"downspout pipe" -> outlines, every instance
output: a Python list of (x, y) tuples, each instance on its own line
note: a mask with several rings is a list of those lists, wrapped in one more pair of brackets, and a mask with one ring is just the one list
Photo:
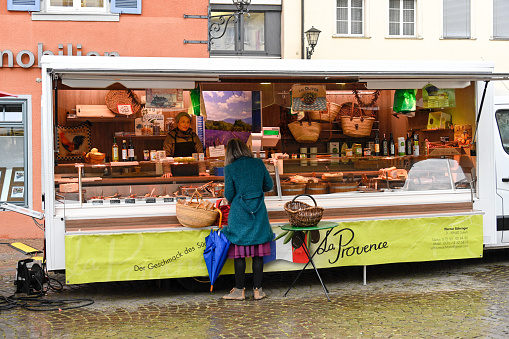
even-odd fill
[(304, 0), (301, 0), (301, 59), (305, 59), (304, 48), (305, 41), (304, 24)]

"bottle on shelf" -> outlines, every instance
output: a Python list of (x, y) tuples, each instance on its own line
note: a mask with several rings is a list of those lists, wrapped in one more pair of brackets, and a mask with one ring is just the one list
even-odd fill
[(407, 133), (406, 146), (406, 155), (412, 155), (413, 153), (413, 145), (412, 138), (409, 133)]
[(398, 144), (397, 149), (398, 147), (398, 156), (405, 156), (406, 154), (406, 142), (404, 137), (398, 137), (397, 139)]
[(128, 159), (129, 161), (133, 161), (135, 160), (134, 153), (134, 148), (132, 138), (131, 136), (129, 140), (128, 153)]
[(379, 135), (378, 131), (375, 131), (374, 148), (374, 155), (376, 156), (380, 156), (380, 142)]
[(389, 156), (395, 156), (395, 145), (393, 137), (393, 133), (390, 133), (390, 137), (388, 142), (389, 144)]
[(125, 139), (124, 139), (122, 143), (122, 161), (124, 161), (124, 162), (128, 161), (128, 152), (127, 143)]
[(414, 133), (413, 138), (413, 155), (415, 156), (419, 156), (419, 141), (418, 134)]
[(114, 162), (118, 162), (119, 160), (119, 149), (118, 145), (116, 141), (116, 137), (114, 135), (113, 139), (112, 152), (112, 161)]
[(389, 155), (388, 146), (388, 141), (387, 141), (385, 133), (384, 132), (384, 136), (382, 142), (382, 150), (383, 156), (387, 156)]

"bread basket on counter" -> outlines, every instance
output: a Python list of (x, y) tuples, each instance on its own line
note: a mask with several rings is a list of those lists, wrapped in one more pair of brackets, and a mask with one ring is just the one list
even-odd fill
[[(215, 207), (213, 203), (204, 200), (199, 192), (195, 191), (189, 201), (182, 199), (178, 199), (176, 206), (176, 215), (179, 222), (184, 226), (194, 228), (199, 228), (213, 225), (219, 216), (219, 224), (221, 224), (220, 210)], [(192, 200), (196, 197), (196, 201)]]

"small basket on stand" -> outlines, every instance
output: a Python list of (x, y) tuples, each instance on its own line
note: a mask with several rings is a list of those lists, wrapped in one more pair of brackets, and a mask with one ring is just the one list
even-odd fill
[[(311, 195), (305, 194), (301, 194), (296, 196), (290, 201), (285, 203), (284, 208), (289, 218), (290, 226), (297, 227), (315, 227), (320, 221), (322, 217), (324, 212), (324, 208), (318, 207), (315, 200)], [(313, 200), (315, 206), (312, 206), (306, 203), (295, 200), (301, 196), (307, 196)]]

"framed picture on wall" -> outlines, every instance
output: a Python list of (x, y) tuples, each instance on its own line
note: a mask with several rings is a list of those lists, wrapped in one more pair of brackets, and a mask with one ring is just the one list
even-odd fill
[(10, 184), (8, 194), (7, 201), (25, 201), (25, 188), (24, 184), (25, 182), (24, 171), (24, 167), (13, 167), (10, 180)]
[(0, 196), (3, 188), (3, 186), (5, 177), (6, 169), (5, 167), (0, 167)]
[(19, 182), (24, 183), (24, 169), (20, 170), (13, 171), (13, 182)]
[(8, 199), (8, 201), (23, 201), (24, 199), (24, 186), (12, 186), (10, 189)]
[(23, 185), (25, 180), (24, 179), (24, 168), (22, 167), (13, 167), (12, 170), (10, 183), (12, 187), (13, 184), (17, 186)]
[(61, 126), (57, 126), (57, 133), (58, 153), (57, 160), (83, 161), (84, 154), (90, 151), (91, 147), (90, 127), (91, 123), (87, 121), (82, 125), (73, 127)]

